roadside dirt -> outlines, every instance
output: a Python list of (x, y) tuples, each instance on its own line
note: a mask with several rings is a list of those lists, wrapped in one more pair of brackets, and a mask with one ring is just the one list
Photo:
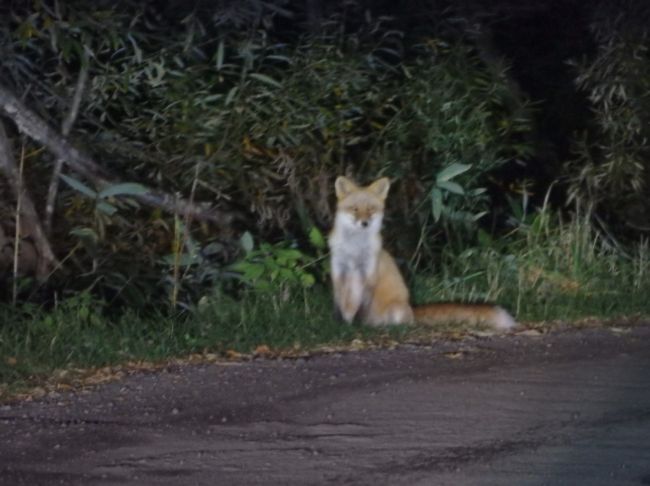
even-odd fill
[(391, 485), (650, 485), (650, 325), (640, 325), (626, 330), (588, 329), (558, 332), (540, 336), (515, 335), (436, 342), (429, 346), (404, 345), (392, 350), (359, 351), (292, 360), (257, 360), (250, 363), (190, 365), (134, 374), (119, 381), (80, 392), (62, 394), (0, 407), (0, 485), (254, 485), (259, 484), (314, 485), (318, 484)]

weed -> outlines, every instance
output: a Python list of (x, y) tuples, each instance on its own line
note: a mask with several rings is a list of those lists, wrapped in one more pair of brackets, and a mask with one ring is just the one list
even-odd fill
[[(104, 366), (126, 361), (153, 361), (200, 352), (226, 353), (230, 351), (249, 353), (263, 345), (273, 349), (309, 350), (321, 344), (347, 344), (355, 339), (374, 340), (387, 336), (398, 339), (413, 332), (403, 327), (384, 330), (340, 323), (333, 318), (330, 293), (317, 283), (305, 287), (301, 255), (281, 246), (262, 248), (259, 253), (250, 253), (241, 271), (262, 272), (242, 288), (237, 296), (217, 289), (203, 296), (196, 305), (181, 313), (166, 310), (143, 313), (128, 309), (117, 316), (106, 302), (84, 292), (61, 302), (49, 309), (29, 304), (0, 307), (0, 357), (0, 383), (29, 383), (60, 368)], [(415, 302), (454, 301), (494, 301), (511, 310), (520, 321), (569, 320), (585, 317), (612, 317), (632, 313), (650, 314), (647, 296), (650, 289), (650, 254), (647, 240), (625, 252), (610, 236), (594, 230), (589, 213), (580, 215), (566, 222), (543, 209), (520, 220), (508, 239), (495, 241), (483, 236), (477, 246), (459, 251), (448, 249), (442, 252), (438, 269), (434, 274), (415, 276), (412, 287)], [(288, 278), (274, 278), (282, 269), (291, 271)]]
[(0, 329), (0, 383), (28, 382), (48, 374), (57, 369), (75, 367), (99, 367), (127, 361), (148, 360), (154, 361), (191, 353), (208, 351), (222, 353), (232, 350), (247, 353), (262, 345), (275, 349), (308, 349), (323, 343), (345, 343), (357, 338), (368, 338), (377, 334), (377, 330), (344, 324), (333, 319), (329, 294), (322, 289), (295, 288), (292, 292), (277, 293), (250, 289), (236, 299), (221, 292), (203, 298), (195, 312), (177, 315), (151, 314), (146, 316), (130, 311), (116, 317), (108, 317), (105, 304), (86, 293), (69, 299), (49, 310), (26, 304), (20, 307), (0, 306), (0, 318), (5, 324)]
[(513, 311), (519, 320), (572, 319), (589, 316), (603, 317), (635, 313), (648, 313), (649, 308), (646, 297), (650, 289), (648, 243), (644, 241), (626, 251), (604, 233), (595, 231), (589, 214), (579, 215), (565, 222), (544, 208), (529, 219), (529, 224), (520, 224), (509, 240), (498, 249), (494, 243), (466, 249), (459, 253), (443, 251), (439, 271), (434, 276), (419, 276), (414, 279), (414, 296), (416, 301), (430, 301), (432, 295), (437, 300), (488, 301), (498, 302)]

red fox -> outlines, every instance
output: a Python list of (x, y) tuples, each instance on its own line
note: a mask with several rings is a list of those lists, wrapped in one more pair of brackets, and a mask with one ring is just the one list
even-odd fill
[(385, 203), (390, 185), (388, 177), (381, 178), (367, 186), (363, 187), (340, 175), (335, 182), (337, 205), (334, 225), (328, 240), (331, 253), (331, 272), (336, 312), (347, 322), (351, 322), (356, 318), (369, 325), (378, 326), (415, 323), (430, 324), (452, 321), (461, 321), (473, 324), (485, 323), (498, 330), (507, 330), (516, 326), (514, 319), (502, 307), (485, 304), (464, 304), (442, 303), (411, 307), (409, 300), (409, 291), (393, 257), (382, 246), (381, 232)]

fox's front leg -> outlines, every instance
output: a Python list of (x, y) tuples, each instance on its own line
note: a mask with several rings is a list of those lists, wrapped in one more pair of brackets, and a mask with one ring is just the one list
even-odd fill
[(334, 271), (332, 275), (333, 284), (335, 305), (337, 311), (345, 322), (351, 323), (354, 319), (362, 305), (363, 297), (363, 281), (362, 276), (354, 272), (346, 272), (338, 274)]

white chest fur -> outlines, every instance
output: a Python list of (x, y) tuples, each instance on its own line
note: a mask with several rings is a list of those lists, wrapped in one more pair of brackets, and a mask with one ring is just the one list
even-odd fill
[(381, 221), (375, 221), (365, 228), (352, 224), (343, 217), (337, 216), (332, 234), (329, 239), (329, 244), (331, 252), (331, 268), (332, 274), (336, 279), (340, 276), (355, 276), (365, 281), (375, 275), (379, 254), (381, 250), (381, 239), (380, 235)]

